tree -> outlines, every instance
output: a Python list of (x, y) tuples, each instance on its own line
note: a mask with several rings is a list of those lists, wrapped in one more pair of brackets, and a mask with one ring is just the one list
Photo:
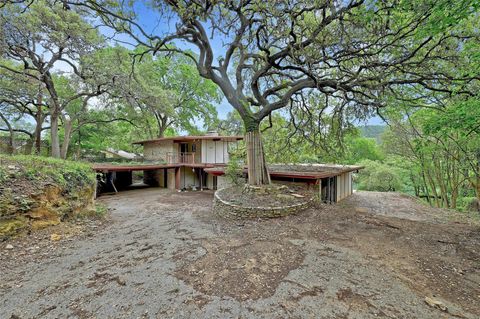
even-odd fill
[[(333, 102), (340, 111), (349, 108), (355, 115), (368, 114), (385, 105), (384, 94), (395, 95), (403, 86), (421, 87), (433, 92), (463, 92), (462, 82), (471, 77), (437, 70), (439, 65), (454, 66), (458, 52), (462, 50), (462, 43), (471, 37), (467, 31), (451, 26), (464, 20), (473, 21), (478, 5), (476, 1), (392, 1), (372, 2), (361, 0), (339, 1), (261, 1), (257, 0), (217, 1), (157, 1), (154, 6), (165, 24), (174, 20), (176, 24), (172, 32), (152, 34), (135, 19), (134, 6), (128, 7), (119, 2), (86, 0), (68, 2), (85, 6), (100, 14), (104, 22), (119, 31), (127, 33), (151, 52), (175, 52), (191, 59), (202, 77), (212, 80), (221, 89), (229, 103), (238, 111), (244, 124), (247, 149), (249, 184), (264, 184), (270, 182), (259, 129), (261, 121), (270, 116), (273, 111), (284, 108), (295, 101), (304, 102), (304, 97), (313, 92), (320, 92), (326, 110)], [(224, 54), (214, 50), (212, 43), (224, 42)], [(181, 49), (177, 42), (186, 42), (188, 49)], [(308, 103), (303, 104), (308, 112)], [(472, 32), (479, 33), (474, 29), (467, 29)]]
[(438, 102), (444, 107), (435, 109), (417, 108), (406, 108), (386, 109), (384, 114), (390, 126), (384, 135), (383, 140), (384, 147), (387, 153), (396, 155), (401, 157), (402, 161), (408, 162), (412, 183), (416, 190), (416, 195), (427, 199), (430, 203), (440, 207), (456, 208), (459, 197), (476, 196), (479, 201), (480, 167), (479, 163), (480, 153), (480, 104), (478, 96), (459, 100), (455, 98)]
[[(51, 135), (52, 156), (65, 158), (68, 148), (70, 132), (73, 119), (64, 113), (70, 104), (79, 102), (85, 107), (90, 99), (105, 92), (102, 86), (106, 83), (88, 83), (88, 79), (94, 79), (94, 69), (87, 73), (85, 68), (79, 68), (80, 57), (90, 53), (101, 44), (102, 40), (96, 29), (86, 22), (83, 13), (72, 10), (67, 6), (56, 1), (40, 0), (31, 3), (27, 6), (19, 5), (6, 5), (0, 13), (0, 52), (4, 58), (20, 63), (23, 69), (19, 70), (11, 67), (6, 63), (0, 64), (0, 68), (18, 75), (25, 75), (42, 85), (48, 93), (48, 102), (50, 109), (49, 117), (51, 126)], [(71, 80), (77, 82), (76, 90), (70, 90), (68, 96), (59, 92), (55, 82), (65, 82), (66, 76), (62, 77), (55, 75), (60, 65), (66, 66)], [(61, 147), (59, 136), (59, 124), (62, 119), (65, 130), (64, 139)]]
[(198, 131), (197, 124), (204, 124), (207, 128), (216, 120), (217, 114), (214, 103), (220, 101), (220, 93), (217, 87), (210, 81), (199, 76), (193, 64), (182, 56), (153, 56), (149, 54), (142, 54), (143, 49), (130, 50), (118, 46), (105, 48), (98, 51), (90, 57), (89, 64), (96, 65), (103, 75), (115, 78), (115, 84), (109, 92), (113, 99), (121, 99), (131, 106), (132, 110), (131, 116), (135, 118), (134, 122), (148, 132), (149, 138), (162, 137), (169, 128), (177, 130), (185, 130), (191, 133)]
[[(48, 106), (43, 102), (45, 94), (43, 86), (35, 81), (26, 74), (21, 73), (22, 67), (10, 61), (1, 61), (0, 64), (8, 65), (10, 69), (16, 70), (16, 72), (11, 72), (0, 68), (0, 116), (7, 128), (0, 128), (0, 131), (9, 131), (10, 135), (10, 147), (13, 151), (13, 145), (14, 133), (19, 133), (26, 134), (30, 140), (29, 145), (35, 143), (35, 152), (40, 155), (41, 149), (41, 132), (49, 127), (43, 127), (44, 120), (48, 115)], [(16, 127), (12, 121), (16, 123), (26, 116), (31, 118), (26, 122), (35, 122), (33, 133), (27, 126)]]

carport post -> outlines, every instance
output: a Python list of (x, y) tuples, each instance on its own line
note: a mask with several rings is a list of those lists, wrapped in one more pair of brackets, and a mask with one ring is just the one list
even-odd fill
[(180, 190), (181, 176), (181, 172), (180, 167), (175, 167), (175, 188), (176, 190)]

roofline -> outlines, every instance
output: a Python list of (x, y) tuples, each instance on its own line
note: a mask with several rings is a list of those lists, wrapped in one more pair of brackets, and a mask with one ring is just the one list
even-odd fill
[(207, 135), (203, 136), (181, 136), (165, 137), (153, 139), (134, 142), (131, 144), (140, 144), (142, 145), (146, 143), (155, 143), (164, 141), (168, 141), (179, 142), (185, 141), (208, 140), (219, 140), (236, 141), (243, 140), (245, 136), (236, 135), (238, 136), (212, 136)]
[[(288, 177), (294, 178), (313, 179), (319, 179), (337, 176), (347, 173), (353, 172), (357, 172), (360, 170), (366, 168), (363, 166), (347, 166), (341, 169), (337, 169), (336, 171), (317, 171), (319, 172), (311, 171), (291, 171), (283, 169), (284, 170), (274, 170), (273, 168), (269, 168), (269, 173), (271, 176)], [(224, 167), (217, 166), (212, 168), (206, 168), (205, 171), (211, 174), (216, 176), (220, 176), (225, 175)], [(248, 168), (244, 167), (242, 171), (248, 174)]]

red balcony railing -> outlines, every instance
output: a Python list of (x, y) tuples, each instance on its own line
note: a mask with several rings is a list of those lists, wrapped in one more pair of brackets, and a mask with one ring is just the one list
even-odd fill
[(175, 153), (169, 152), (171, 153), (167, 153), (167, 157), (166, 159), (168, 164), (173, 164), (186, 163), (191, 164), (195, 163), (195, 153), (193, 152)]

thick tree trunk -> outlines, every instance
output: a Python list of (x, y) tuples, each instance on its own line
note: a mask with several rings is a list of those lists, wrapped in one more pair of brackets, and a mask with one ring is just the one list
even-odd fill
[(59, 130), (59, 119), (57, 115), (52, 115), (51, 118), (51, 156), (55, 158), (60, 158), (60, 151)]
[(248, 130), (245, 135), (245, 139), (247, 154), (248, 176), (248, 185), (266, 185), (271, 183), (270, 177), (266, 163), (264, 153), (263, 145), (260, 132), (258, 126), (257, 126), (252, 129)]

